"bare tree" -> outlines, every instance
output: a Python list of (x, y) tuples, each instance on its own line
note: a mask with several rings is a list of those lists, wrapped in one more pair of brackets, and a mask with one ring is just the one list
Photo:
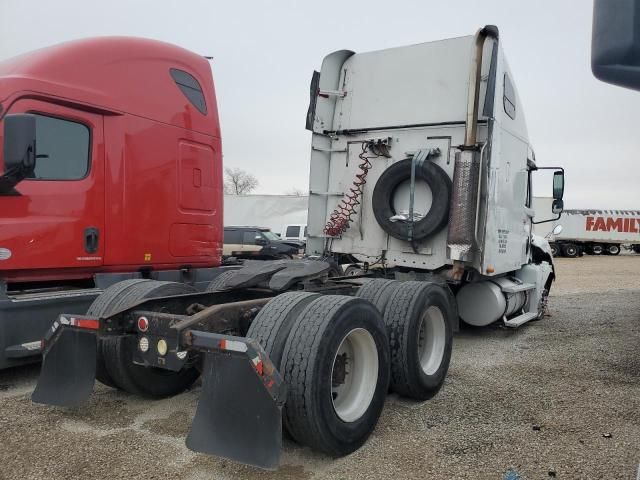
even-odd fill
[(225, 167), (225, 176), (224, 189), (225, 193), (237, 195), (248, 194), (255, 190), (259, 183), (256, 177), (249, 173), (239, 168), (235, 168)]
[(286, 195), (299, 196), (303, 196), (307, 195), (307, 192), (299, 188), (290, 188), (286, 193)]

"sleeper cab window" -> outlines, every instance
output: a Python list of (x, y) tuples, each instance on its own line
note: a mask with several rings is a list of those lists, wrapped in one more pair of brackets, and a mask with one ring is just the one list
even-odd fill
[(203, 91), (198, 81), (190, 74), (182, 70), (171, 68), (170, 71), (171, 76), (178, 87), (190, 102), (198, 111), (204, 115), (207, 115), (207, 108)]
[(515, 119), (516, 115), (516, 97), (514, 89), (509, 77), (506, 73), (504, 76), (504, 89), (503, 104), (505, 113), (512, 119)]

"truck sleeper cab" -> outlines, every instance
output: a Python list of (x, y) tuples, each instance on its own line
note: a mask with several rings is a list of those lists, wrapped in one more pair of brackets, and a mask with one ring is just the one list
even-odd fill
[[(214, 275), (210, 269), (220, 264), (222, 249), (222, 196), (220, 131), (211, 70), (207, 59), (180, 48), (152, 40), (118, 37), (73, 41), (26, 54), (0, 63), (0, 192), (0, 348), (0, 368), (39, 359), (38, 342), (54, 318), (63, 311), (84, 312), (101, 290), (116, 282), (128, 278), (172, 279), (203, 290)], [(24, 157), (32, 146), (31, 161)]]
[[(487, 25), (477, 35), (359, 54), (344, 49), (328, 55), (312, 80), (312, 97), (306, 124), (312, 135), (307, 253), (336, 259), (356, 256), (364, 267), (400, 278), (418, 278), (435, 275), (453, 286), (462, 320), (479, 327), (499, 320), (513, 328), (540, 317), (554, 276), (552, 256), (547, 241), (533, 235), (533, 185), (538, 167), (529, 141), (524, 112), (495, 27)], [(554, 172), (554, 215), (561, 212), (565, 178), (561, 168), (551, 168)]]

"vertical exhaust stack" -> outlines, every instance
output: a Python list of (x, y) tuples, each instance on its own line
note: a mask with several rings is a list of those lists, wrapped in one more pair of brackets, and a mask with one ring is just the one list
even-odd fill
[(451, 201), (447, 243), (447, 249), (449, 258), (454, 261), (453, 279), (460, 279), (464, 270), (464, 262), (472, 261), (478, 247), (475, 243), (476, 223), (481, 159), (482, 151), (477, 142), (478, 109), (484, 44), (488, 37), (498, 38), (498, 31), (496, 26), (486, 26), (477, 32), (475, 38), (475, 47), (471, 64), (469, 83), (467, 114), (465, 130), (465, 143), (456, 154), (453, 181), (453, 192)]

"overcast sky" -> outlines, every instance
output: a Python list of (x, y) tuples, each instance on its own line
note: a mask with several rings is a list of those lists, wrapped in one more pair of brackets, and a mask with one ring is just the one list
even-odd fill
[[(0, 0), (0, 59), (66, 40), (99, 35), (134, 35), (172, 42), (203, 55), (211, 56), (222, 125), (225, 165), (243, 168), (256, 175), (261, 183), (257, 193), (284, 193), (294, 188), (307, 189), (310, 134), (304, 127), (310, 77), (325, 55), (340, 48), (360, 52), (471, 34), (484, 24), (496, 24), (526, 113), (530, 136), (539, 165), (563, 165), (567, 171), (566, 208), (640, 208), (640, 154), (640, 93), (597, 82), (590, 72), (591, 2), (582, 0), (543, 0), (528, 2), (506, 0), (338, 1), (306, 2), (286, 1), (110, 0), (106, 3), (81, 0)], [(551, 193), (546, 185), (538, 185), (537, 193)]]

